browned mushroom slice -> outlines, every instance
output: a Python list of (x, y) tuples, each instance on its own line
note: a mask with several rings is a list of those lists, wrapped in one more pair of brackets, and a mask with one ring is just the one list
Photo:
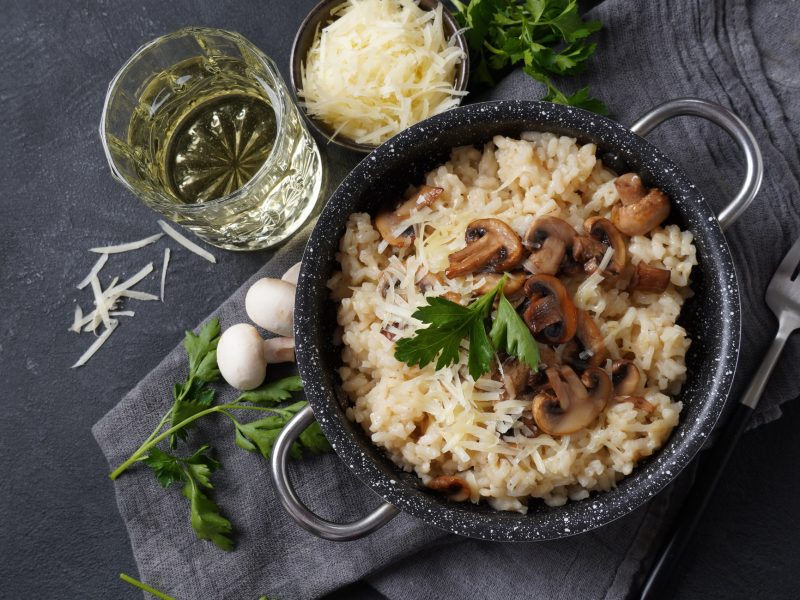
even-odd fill
[(628, 286), (628, 290), (635, 291), (658, 293), (662, 293), (666, 290), (671, 278), (671, 273), (669, 270), (653, 267), (642, 261), (637, 264), (633, 277)]
[[(609, 263), (603, 273), (604, 277), (615, 278), (623, 273), (627, 259), (627, 250), (625, 238), (609, 219), (598, 217), (593, 217), (586, 220), (584, 224), (585, 231), (593, 241), (600, 245), (591, 247), (596, 250), (584, 259), (584, 270), (589, 273), (595, 272), (609, 247), (613, 248), (613, 254)], [(598, 248), (601, 253), (596, 253)]]
[(616, 396), (631, 396), (638, 390), (641, 378), (639, 371), (635, 364), (629, 360), (615, 360), (612, 364), (612, 381), (614, 388), (614, 392)]
[(559, 218), (551, 216), (545, 216), (534, 221), (528, 229), (522, 239), (523, 245), (532, 252), (523, 264), (524, 268), (532, 274), (548, 274), (555, 275), (564, 261), (567, 250), (572, 246), (576, 233), (574, 229), (565, 221)]
[(409, 217), (415, 211), (423, 207), (429, 206), (444, 192), (443, 188), (422, 185), (409, 199), (403, 202), (392, 211), (383, 211), (375, 217), (375, 226), (385, 241), (394, 247), (408, 247), (415, 239), (413, 227), (409, 227), (400, 233), (396, 232), (401, 223)]
[(578, 309), (578, 319), (575, 338), (568, 343), (562, 352), (562, 360), (579, 371), (583, 371), (590, 366), (601, 366), (608, 357), (608, 352), (605, 346), (603, 336), (594, 320), (588, 312)]
[(508, 357), (503, 361), (502, 368), (502, 380), (505, 387), (505, 391), (503, 395), (506, 398), (516, 398), (526, 389), (533, 374), (529, 366), (513, 357)]
[(631, 172), (616, 177), (615, 186), (623, 205), (627, 206), (635, 203), (645, 196), (646, 192), (644, 185), (638, 174)]
[(605, 407), (611, 395), (612, 385), (607, 373), (598, 367), (589, 367), (580, 378), (570, 367), (564, 366), (557, 369), (551, 368), (546, 371), (552, 390), (537, 394), (533, 401), (533, 417), (540, 430), (551, 435), (569, 435), (589, 426)]
[(525, 321), (537, 341), (552, 344), (560, 344), (568, 342), (575, 334), (577, 326), (577, 309), (561, 281), (551, 275), (540, 274), (531, 276), (525, 283), (525, 293), (530, 302), (523, 315)]
[(449, 499), (456, 502), (461, 502), (467, 500), (471, 495), (469, 486), (463, 479), (457, 476), (449, 475), (442, 475), (430, 480), (427, 484), (428, 488), (436, 492), (444, 494)]
[(612, 210), (611, 220), (618, 230), (627, 235), (642, 235), (649, 232), (663, 222), (669, 214), (671, 206), (668, 197), (658, 188), (652, 188), (646, 192), (640, 178), (631, 172), (617, 178), (615, 184), (623, 206), (615, 205)]
[(445, 273), (448, 278), (453, 278), (484, 269), (490, 269), (496, 272), (502, 272), (514, 268), (521, 259), (523, 249), (519, 236), (507, 224), (500, 220), (491, 218), (473, 221), (467, 228), (465, 235), (467, 246), (461, 250), (449, 255), (449, 266)]
[[(503, 287), (503, 294), (510, 299), (515, 297), (523, 291), (523, 287), (527, 278), (526, 273), (521, 272), (507, 273), (508, 277)], [(502, 276), (501, 274), (488, 272), (480, 274), (485, 280), (483, 284), (472, 291), (476, 294), (482, 295), (491, 291), (497, 286)]]

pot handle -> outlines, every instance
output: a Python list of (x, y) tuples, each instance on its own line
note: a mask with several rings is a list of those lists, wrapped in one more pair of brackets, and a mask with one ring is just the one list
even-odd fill
[(366, 516), (354, 522), (341, 524), (328, 521), (311, 512), (297, 496), (288, 476), (287, 467), (289, 450), (297, 438), (315, 419), (310, 405), (307, 405), (294, 416), (284, 427), (274, 444), (270, 463), (272, 475), (278, 498), (286, 511), (301, 527), (321, 538), (333, 541), (351, 541), (368, 535), (386, 524), (399, 513), (399, 509), (389, 503), (384, 504)]
[(642, 137), (668, 119), (678, 116), (697, 116), (709, 120), (722, 128), (733, 138), (744, 154), (746, 167), (744, 180), (738, 193), (725, 208), (720, 211), (717, 217), (723, 231), (735, 222), (753, 201), (761, 185), (763, 176), (763, 159), (755, 137), (750, 129), (735, 113), (716, 103), (696, 98), (679, 98), (660, 105), (645, 114), (632, 125), (631, 130)]

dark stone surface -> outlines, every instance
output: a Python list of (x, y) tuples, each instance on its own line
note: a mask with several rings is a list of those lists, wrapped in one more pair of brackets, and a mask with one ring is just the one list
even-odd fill
[[(186, 25), (205, 25), (238, 30), (272, 56), (286, 74), (292, 35), (314, 0), (200, 3), (151, 1), (136, 3), (34, 1), (2, 4), (0, 90), (4, 119), (0, 147), (0, 377), (4, 392), (0, 439), (0, 598), (141, 598), (140, 593), (116, 580), (120, 570), (137, 576), (125, 529), (117, 513), (108, 467), (90, 434), (90, 426), (182, 339), (182, 331), (198, 323), (269, 257), (269, 253), (238, 254), (216, 251), (220, 263), (214, 266), (178, 248), (174, 252), (165, 302), (131, 303), (138, 315), (123, 323), (100, 353), (82, 370), (68, 368), (91, 342), (91, 337), (67, 332), (76, 300), (88, 309), (91, 294), (73, 288), (97, 258), (85, 250), (92, 246), (138, 239), (156, 232), (156, 216), (111, 180), (98, 138), (97, 126), (107, 83), (121, 65), (141, 43)], [(782, 421), (745, 435), (684, 564), (677, 595), (682, 598), (795, 598), (800, 587), (798, 492), (797, 462), (800, 451), (800, 407), (789, 406)], [(160, 263), (162, 245), (110, 258), (105, 272), (129, 275), (151, 260)], [(340, 598), (375, 598), (367, 587), (358, 585), (336, 595)], [(327, 154), (337, 168), (352, 163), (352, 157)]]

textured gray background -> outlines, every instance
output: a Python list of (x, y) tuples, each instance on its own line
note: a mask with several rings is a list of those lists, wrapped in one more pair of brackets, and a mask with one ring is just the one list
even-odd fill
[[(106, 84), (126, 58), (144, 41), (186, 25), (217, 26), (239, 31), (273, 57), (285, 73), (292, 34), (314, 1), (260, 2), (203, 3), (175, 2), (113, 3), (93, 2), (71, 3), (33, 2), (0, 4), (0, 98), (4, 119), (0, 135), (0, 368), (4, 394), (0, 424), (0, 598), (137, 598), (141, 595), (115, 579), (119, 570), (137, 575), (126, 533), (118, 516), (106, 464), (88, 428), (110, 408), (180, 340), (183, 330), (194, 326), (267, 259), (270, 253), (238, 254), (216, 252), (220, 259), (216, 267), (179, 249), (174, 250), (166, 303), (131, 303), (138, 316), (123, 323), (102, 351), (83, 370), (68, 369), (92, 339), (65, 332), (76, 300), (87, 306), (90, 294), (73, 289), (97, 257), (86, 252), (87, 247), (142, 238), (156, 231), (156, 217), (111, 180), (96, 133)], [(796, 513), (800, 482), (794, 477), (800, 456), (800, 407), (788, 406), (782, 420), (745, 436), (685, 561), (678, 595), (687, 598), (797, 597), (800, 584), (798, 557), (800, 518)], [(106, 271), (130, 275), (148, 261), (160, 261), (161, 246), (111, 258)], [(352, 157), (327, 153), (336, 171), (351, 163)], [(341, 593), (340, 597), (373, 596), (367, 588), (360, 587)]]

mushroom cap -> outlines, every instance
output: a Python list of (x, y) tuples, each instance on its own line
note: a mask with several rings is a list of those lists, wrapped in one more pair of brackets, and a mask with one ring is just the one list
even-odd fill
[(556, 436), (572, 434), (589, 426), (603, 410), (611, 396), (612, 388), (610, 379), (605, 371), (597, 367), (589, 367), (579, 379), (576, 374), (569, 366), (563, 366), (558, 369), (548, 368), (546, 372), (552, 390), (541, 392), (534, 397), (532, 407), (533, 417), (537, 425), (543, 432)]
[(452, 278), (475, 272), (482, 269), (490, 269), (496, 272), (502, 272), (514, 268), (522, 258), (523, 248), (520, 238), (509, 225), (498, 219), (488, 218), (474, 221), (469, 224), (465, 233), (466, 246), (461, 250), (448, 255), (449, 265), (445, 272), (447, 278)]
[(623, 273), (627, 260), (627, 248), (625, 238), (610, 220), (600, 217), (591, 217), (585, 221), (584, 226), (586, 233), (594, 240), (601, 243), (603, 255), (593, 257), (586, 263), (584, 268), (590, 273), (594, 272), (601, 261), (608, 247), (614, 248), (610, 262), (602, 274), (607, 277), (614, 278), (618, 277)]
[(639, 370), (633, 361), (624, 359), (612, 361), (612, 381), (614, 389), (615, 396), (632, 396), (639, 388), (641, 377)]
[(611, 220), (618, 230), (629, 236), (646, 234), (662, 223), (670, 213), (671, 206), (669, 200), (665, 194), (657, 188), (652, 188), (644, 197), (632, 204), (620, 206), (616, 204), (612, 209)]
[(576, 332), (577, 324), (577, 310), (564, 285), (555, 276), (544, 274), (539, 274), (528, 277), (524, 289), (530, 303), (523, 313), (523, 318), (536, 339), (541, 342), (552, 344), (563, 344), (572, 339)]
[(630, 282), (627, 289), (631, 291), (636, 291), (656, 293), (663, 293), (667, 288), (671, 278), (671, 272), (668, 270), (650, 266), (645, 261), (641, 261), (636, 265), (636, 269)]
[(240, 390), (248, 390), (256, 388), (262, 384), (266, 376), (266, 368), (267, 364), (264, 354), (264, 342), (255, 327), (245, 322), (231, 326), (221, 335), (217, 348), (217, 364), (222, 376), (229, 385)]
[(469, 486), (461, 477), (450, 475), (442, 475), (430, 480), (426, 485), (429, 489), (446, 495), (450, 500), (458, 502), (465, 501), (470, 497), (471, 493)]
[[(527, 277), (522, 271), (517, 272), (507, 273), (507, 279), (503, 286), (503, 294), (510, 299), (514, 297), (522, 291)], [(498, 273), (485, 272), (480, 274), (485, 280), (483, 284), (473, 290), (473, 293), (481, 295), (487, 293), (496, 287), (503, 276)]]
[(638, 202), (646, 193), (644, 185), (638, 174), (630, 172), (625, 174), (618, 176), (614, 183), (620, 198), (624, 206)]
[(575, 338), (569, 342), (562, 353), (562, 359), (575, 369), (582, 372), (589, 366), (601, 366), (608, 357), (608, 352), (605, 346), (604, 337), (590, 314), (586, 311), (578, 309), (578, 318)]
[(413, 212), (423, 207), (429, 206), (444, 192), (443, 188), (423, 185), (406, 200), (402, 202), (393, 210), (386, 210), (379, 213), (375, 218), (375, 226), (385, 241), (395, 247), (405, 247), (413, 243), (415, 236), (413, 227), (409, 227), (400, 232), (396, 231), (403, 221), (409, 218)]
[(572, 226), (562, 219), (551, 216), (545, 216), (534, 221), (528, 229), (522, 239), (522, 244), (532, 252), (523, 265), (525, 269), (534, 274), (541, 273), (555, 275), (558, 271), (566, 255), (567, 249), (571, 247), (574, 241), (576, 233)]
[(245, 306), (248, 317), (256, 324), (268, 331), (284, 337), (293, 337), (293, 321), (296, 286), (286, 281), (270, 278), (262, 278), (255, 282), (246, 293)]

